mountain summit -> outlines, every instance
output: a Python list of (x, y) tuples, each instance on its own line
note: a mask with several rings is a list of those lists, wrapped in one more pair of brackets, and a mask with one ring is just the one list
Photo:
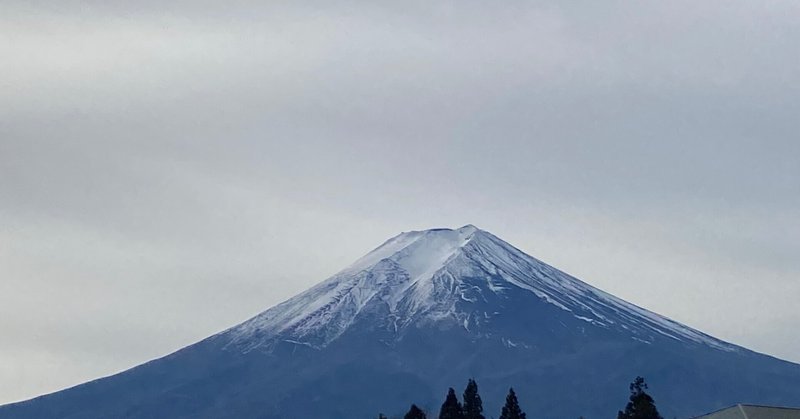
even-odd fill
[(741, 348), (614, 297), (528, 255), (486, 231), (468, 225), (460, 228), (402, 232), (327, 280), (245, 322), (170, 355), (119, 374), (25, 402), (0, 407), (0, 419), (29, 417), (86, 419), (101, 418), (370, 418), (379, 412), (400, 413), (412, 402), (431, 408), (440, 403), (443, 390), (475, 377), (480, 383), (488, 411), (497, 410), (507, 387), (513, 385), (527, 409), (542, 417), (612, 417), (624, 403), (627, 384), (634, 376), (645, 375), (665, 417), (694, 415), (739, 402), (794, 405), (800, 402), (800, 366)]
[(486, 231), (468, 225), (458, 229), (436, 229), (403, 233), (389, 240), (331, 278), (285, 302), (228, 331), (234, 342), (250, 349), (286, 340), (320, 349), (337, 338), (361, 318), (369, 318), (368, 327), (393, 332), (395, 339), (402, 339), (408, 328), (434, 323), (439, 327), (463, 327), (468, 334), (476, 338), (492, 338), (518, 341), (517, 336), (494, 336), (492, 323), (513, 318), (522, 308), (507, 304), (517, 299), (533, 298), (563, 311), (558, 317), (576, 319), (575, 328), (581, 330), (593, 326), (616, 332), (638, 341), (651, 343), (661, 338), (667, 338), (690, 345), (704, 345), (727, 351), (737, 351), (736, 347), (607, 294), (528, 255)]

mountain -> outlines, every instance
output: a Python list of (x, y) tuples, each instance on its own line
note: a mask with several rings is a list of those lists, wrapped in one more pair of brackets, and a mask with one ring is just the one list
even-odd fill
[(0, 407), (0, 418), (60, 418), (79, 419), (112, 418), (375, 418), (379, 412), (400, 415), (412, 402), (436, 411), (448, 387), (462, 388), (469, 377), (477, 378), (488, 416), (496, 415), (509, 385), (515, 388), (523, 406), (532, 418), (612, 418), (626, 403), (628, 383), (638, 374), (646, 377), (664, 418), (689, 417), (741, 402), (800, 406), (800, 366), (733, 345), (614, 297), (528, 255), (491, 234), (470, 225), (461, 228), (406, 232), (393, 238), (327, 280), (245, 322), (170, 355), (116, 375), (23, 402)]

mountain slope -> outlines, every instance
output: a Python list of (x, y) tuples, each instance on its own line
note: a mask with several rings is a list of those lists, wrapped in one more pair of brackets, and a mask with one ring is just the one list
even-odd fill
[(109, 417), (162, 418), (288, 418), (311, 417), (334, 418), (374, 417), (378, 412), (399, 413), (412, 401), (435, 408), (448, 386), (461, 386), (470, 376), (478, 379), (490, 414), (496, 410), (508, 385), (515, 386), (525, 407), (543, 417), (611, 417), (625, 402), (627, 382), (637, 375), (646, 375), (665, 417), (698, 414), (737, 402), (800, 405), (800, 365), (785, 362), (732, 345), (616, 298), (527, 255), (489, 233), (470, 225), (456, 230), (440, 229), (404, 233), (396, 236), (329, 279), (243, 323), (171, 355), (117, 375), (26, 402), (0, 407), (0, 418), (36, 417), (93, 418)]
[(385, 309), (399, 338), (405, 328), (419, 320), (434, 321), (456, 321), (470, 331), (476, 332), (499, 312), (481, 312), (477, 318), (475, 308), (491, 300), (507, 300), (512, 293), (530, 293), (537, 298), (572, 314), (574, 318), (648, 342), (653, 342), (659, 335), (689, 344), (701, 344), (729, 351), (737, 351), (736, 347), (628, 303), (592, 287), (529, 256), (492, 235), (473, 226), (466, 226), (456, 230), (442, 229), (405, 233), (391, 239), (346, 269), (319, 285), (229, 331), (236, 341), (258, 346), (267, 343), (253, 337), (257, 336), (296, 341), (315, 347), (323, 346), (337, 337), (364, 311)]

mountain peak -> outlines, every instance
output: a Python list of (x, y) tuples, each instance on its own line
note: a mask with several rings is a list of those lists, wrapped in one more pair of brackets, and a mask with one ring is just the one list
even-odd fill
[(737, 350), (733, 346), (608, 294), (530, 256), (495, 236), (472, 225), (455, 229), (443, 228), (405, 232), (395, 236), (330, 278), (285, 302), (226, 332), (233, 343), (250, 349), (279, 342), (290, 342), (320, 348), (337, 339), (354, 325), (387, 331), (400, 340), (408, 327), (434, 323), (446, 328), (460, 327), (475, 338), (497, 337), (497, 330), (522, 330), (519, 336), (500, 336), (510, 342), (537, 345), (524, 329), (501, 324), (509, 319), (535, 317), (529, 320), (553, 323), (552, 327), (566, 327), (576, 334), (586, 334), (587, 327), (601, 334), (611, 333), (646, 343), (667, 340), (689, 345), (701, 344), (723, 350)]
[(482, 231), (471, 225), (467, 225), (458, 229), (438, 228), (419, 231), (404, 232), (392, 238), (357, 261), (339, 273), (356, 273), (371, 268), (380, 262), (388, 259), (395, 262), (409, 274), (410, 280), (415, 281), (424, 276), (430, 276), (452, 257), (457, 251), (472, 240), (475, 234)]

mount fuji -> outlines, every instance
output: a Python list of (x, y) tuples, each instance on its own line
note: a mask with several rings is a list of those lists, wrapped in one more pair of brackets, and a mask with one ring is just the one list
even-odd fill
[(400, 415), (412, 402), (435, 411), (448, 387), (461, 387), (471, 377), (478, 381), (488, 417), (495, 415), (509, 386), (513, 386), (530, 418), (612, 418), (627, 400), (627, 384), (638, 375), (646, 377), (663, 416), (686, 418), (740, 402), (781, 405), (800, 405), (800, 366), (728, 343), (612, 296), (530, 256), (487, 232), (470, 225), (457, 229), (438, 229), (401, 233), (325, 281), (247, 321), (172, 354), (121, 373), (27, 401), (0, 407), (0, 419), (25, 418), (97, 419), (102, 418), (318, 418), (375, 418), (379, 412)]

